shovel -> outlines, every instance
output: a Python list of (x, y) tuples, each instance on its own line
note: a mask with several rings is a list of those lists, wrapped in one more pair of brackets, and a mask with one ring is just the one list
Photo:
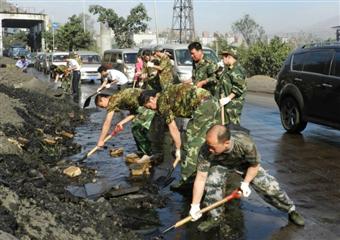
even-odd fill
[(166, 176), (160, 176), (157, 180), (156, 178), (155, 182), (161, 189), (164, 188), (170, 184), (175, 178), (173, 177), (171, 177), (176, 167), (180, 160), (180, 158), (174, 160), (172, 167), (168, 172)]
[[(228, 202), (233, 199), (237, 199), (241, 197), (241, 193), (239, 189), (236, 189), (229, 195), (221, 200), (210, 205), (200, 210), (201, 211), (199, 212), (203, 214), (215, 208), (220, 206), (225, 203)], [(161, 232), (164, 234), (173, 229), (175, 229), (183, 225), (192, 220), (192, 218), (190, 215), (185, 218), (177, 222), (175, 224)]]
[[(83, 163), (84, 161), (85, 160), (100, 148), (100, 147), (97, 146), (95, 147), (81, 158), (82, 159), (78, 160), (78, 163)], [(117, 134), (119, 131), (114, 130), (104, 139), (104, 143), (106, 142)]]

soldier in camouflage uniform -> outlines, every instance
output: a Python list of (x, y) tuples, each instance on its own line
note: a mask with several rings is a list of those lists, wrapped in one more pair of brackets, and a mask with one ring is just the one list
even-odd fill
[(97, 95), (95, 101), (97, 106), (103, 108), (107, 109), (107, 115), (102, 128), (101, 134), (98, 141), (97, 146), (102, 147), (104, 144), (104, 140), (107, 135), (110, 128), (113, 116), (115, 111), (124, 110), (130, 111), (130, 114), (118, 123), (117, 122), (115, 130), (119, 131), (123, 129), (124, 124), (132, 120), (132, 124), (131, 128), (134, 139), (135, 139), (138, 150), (142, 152), (145, 155), (151, 155), (151, 151), (150, 142), (148, 138), (148, 132), (150, 128), (151, 122), (154, 116), (155, 112), (151, 110), (139, 106), (138, 101), (139, 96), (143, 90), (138, 88), (128, 88), (110, 96), (111, 95), (99, 94)]
[(162, 89), (160, 83), (159, 75), (157, 74), (157, 70), (147, 66), (148, 64), (148, 62), (150, 62), (153, 60), (152, 53), (150, 50), (145, 50), (143, 53), (143, 65), (141, 73), (140, 78), (143, 83), (143, 85), (142, 87), (148, 90), (152, 90), (153, 89), (157, 91), (161, 91)]
[(205, 134), (209, 127), (216, 123), (218, 121), (219, 111), (219, 106), (218, 102), (207, 90), (188, 84), (169, 85), (165, 91), (158, 93), (155, 91), (144, 91), (139, 98), (140, 105), (150, 109), (156, 110), (165, 119), (167, 126), (168, 124), (170, 134), (174, 142), (176, 149), (176, 160), (181, 158), (181, 141), (180, 134), (175, 121), (175, 117), (190, 118), (187, 128), (183, 148), (185, 155), (185, 159), (182, 158), (181, 167), (181, 180), (174, 186), (180, 187), (191, 176), (196, 172), (197, 157), (200, 148), (205, 140)]
[(170, 85), (173, 83), (173, 76), (172, 71), (173, 67), (171, 63), (171, 61), (169, 57), (164, 51), (164, 49), (160, 46), (156, 46), (154, 50), (154, 56), (159, 59), (160, 63), (159, 66), (151, 62), (149, 62), (146, 64), (148, 68), (151, 68), (157, 70), (162, 91), (163, 90), (164, 90)]
[[(222, 199), (225, 195), (225, 187), (229, 174), (235, 171), (242, 174), (243, 180), (240, 185), (240, 189), (244, 197), (248, 197), (251, 192), (249, 183), (263, 199), (277, 208), (289, 213), (289, 219), (295, 224), (300, 226), (304, 225), (304, 220), (302, 216), (296, 212), (294, 203), (280, 187), (276, 179), (272, 176), (260, 166), (260, 157), (255, 144), (248, 134), (241, 131), (237, 131), (231, 134), (229, 128), (223, 125), (215, 125), (208, 130), (205, 143), (200, 150), (197, 167), (197, 173), (193, 190), (193, 195), (190, 213), (194, 221), (201, 217), (200, 210), (200, 204), (205, 188), (206, 192), (204, 200), (204, 205), (209, 205)], [(219, 225), (221, 215), (224, 210), (223, 206), (209, 211), (212, 217), (198, 226), (199, 230), (204, 231), (209, 231), (210, 229)]]
[(188, 47), (189, 50), (193, 61), (193, 66), (192, 75), (193, 83), (198, 87), (206, 89), (214, 96), (218, 98), (216, 89), (217, 83), (216, 75), (215, 73), (218, 68), (218, 66), (210, 60), (205, 58), (204, 55), (203, 51), (202, 46), (199, 42), (192, 42)]
[(240, 118), (245, 98), (247, 88), (246, 85), (246, 73), (244, 68), (240, 64), (237, 60), (237, 49), (233, 47), (230, 47), (226, 50), (221, 53), (223, 57), (224, 68), (223, 72), (219, 76), (219, 89), (221, 96), (220, 103), (222, 108), (224, 106), (224, 111), (226, 123), (240, 124)]

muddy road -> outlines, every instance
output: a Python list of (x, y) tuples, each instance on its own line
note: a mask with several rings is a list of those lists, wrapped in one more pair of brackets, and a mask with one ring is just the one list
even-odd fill
[[(340, 131), (312, 124), (308, 125), (305, 131), (300, 135), (290, 135), (285, 133), (281, 126), (278, 110), (271, 95), (249, 93), (243, 113), (242, 125), (249, 129), (262, 155), (262, 166), (280, 181), (279, 182), (296, 204), (297, 208), (305, 218), (307, 224), (303, 229), (287, 222), (287, 215), (267, 204), (253, 191), (249, 199), (233, 202), (230, 206), (226, 223), (232, 227), (232, 232), (215, 231), (204, 234), (197, 232), (196, 227), (199, 223), (190, 223), (163, 236), (162, 239), (260, 239), (340, 239), (340, 192), (339, 188), (340, 178)], [(131, 178), (123, 157), (114, 158), (110, 157), (107, 149), (94, 154), (86, 164), (98, 171), (92, 183), (88, 186), (70, 185), (67, 189), (74, 194), (83, 197), (96, 198), (108, 189), (115, 187), (142, 186), (148, 179), (138, 178)], [(135, 216), (138, 221), (126, 226), (133, 229), (142, 239), (153, 239), (159, 232), (187, 215), (191, 201), (190, 194), (181, 194), (170, 191), (168, 186), (159, 194), (165, 199), (163, 205), (155, 209), (152, 213), (143, 211), (143, 206), (139, 209), (134, 208), (128, 209), (126, 213)], [(76, 135), (74, 141), (82, 146), (81, 153), (67, 157), (71, 160), (77, 160), (96, 145), (102, 122), (105, 116), (105, 111), (95, 109), (92, 102), (88, 111), (90, 118), (88, 122), (75, 129)], [(124, 147), (124, 154), (136, 151), (133, 139), (128, 125), (125, 130), (108, 143), (107, 147)], [(81, 96), (78, 100), (81, 106), (87, 96), (94, 92), (98, 84), (83, 83), (81, 87)], [(165, 174), (168, 164), (164, 163), (158, 167), (156, 175)], [(44, 75), (34, 71), (34, 75), (41, 79), (47, 81)], [(113, 121), (117, 121), (123, 116), (118, 113)], [(239, 184), (239, 180), (236, 175), (233, 185)], [(126, 195), (126, 198), (139, 198), (135, 195)], [(178, 177), (179, 169), (175, 169), (175, 176)], [(167, 156), (166, 162), (170, 161), (171, 157)]]

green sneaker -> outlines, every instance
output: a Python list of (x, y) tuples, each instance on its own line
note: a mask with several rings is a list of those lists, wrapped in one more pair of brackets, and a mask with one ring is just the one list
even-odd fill
[(294, 211), (293, 211), (291, 212), (290, 212), (288, 217), (290, 221), (299, 226), (304, 226), (305, 222), (304, 224), (304, 219), (298, 212)]
[(220, 222), (218, 218), (213, 218), (211, 217), (209, 218), (205, 221), (201, 222), (197, 227), (199, 231), (203, 232), (207, 232), (214, 228), (219, 226), (220, 224)]

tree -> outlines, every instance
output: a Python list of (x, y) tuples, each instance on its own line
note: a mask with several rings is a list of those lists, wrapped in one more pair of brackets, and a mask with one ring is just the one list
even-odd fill
[(229, 45), (226, 39), (223, 35), (216, 33), (214, 33), (215, 41), (214, 39), (213, 43), (209, 44), (209, 47), (216, 50), (216, 54), (218, 54), (227, 49)]
[(13, 44), (18, 44), (27, 45), (28, 41), (28, 33), (23, 31), (19, 31), (19, 32), (12, 34), (6, 34), (8, 35), (4, 36), (3, 41), (4, 48), (8, 48)]
[(134, 33), (137, 33), (145, 31), (147, 27), (147, 25), (145, 21), (149, 21), (150, 19), (147, 14), (147, 12), (143, 4), (140, 4), (130, 10), (130, 14), (125, 18), (119, 17), (113, 9), (107, 9), (101, 6), (97, 5), (90, 6), (89, 10), (91, 14), (98, 15), (98, 21), (105, 24), (107, 23), (109, 27), (113, 29), (114, 33), (114, 37), (117, 44), (120, 48), (132, 47), (134, 44), (132, 37)]
[[(69, 51), (83, 49), (90, 49), (94, 44), (93, 35), (89, 30), (84, 32), (82, 22), (82, 17), (74, 15), (69, 17), (69, 21), (65, 24), (55, 31), (54, 35), (55, 43), (55, 48), (59, 50)], [(45, 38), (46, 44), (49, 49), (53, 49), (53, 34), (51, 30), (43, 33), (43, 37)]]
[(247, 70), (248, 75), (252, 76), (253, 75), (262, 74), (270, 76), (275, 77), (280, 70), (283, 63), (286, 58), (293, 48), (292, 44), (282, 42), (279, 37), (275, 37), (268, 43), (260, 42), (260, 40), (247, 49), (243, 48), (243, 51), (240, 51), (240, 60), (243, 65)]
[(251, 45), (258, 41), (261, 41), (265, 39), (265, 32), (263, 28), (263, 27), (258, 24), (252, 19), (250, 17), (247, 13), (244, 17), (237, 21), (233, 23), (232, 28), (235, 34), (236, 33), (240, 33), (249, 47)]

